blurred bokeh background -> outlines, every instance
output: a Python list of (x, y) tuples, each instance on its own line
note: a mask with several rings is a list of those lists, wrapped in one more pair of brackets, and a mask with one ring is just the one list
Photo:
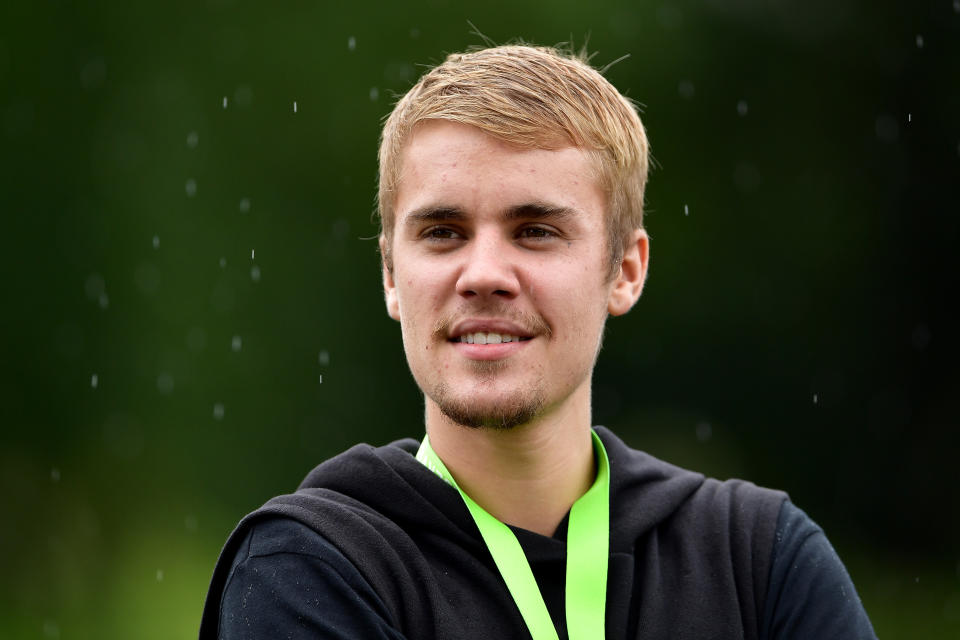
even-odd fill
[(611, 322), (595, 378), (595, 421), (656, 456), (721, 477), (737, 476), (787, 490), (825, 529), (846, 562), (882, 638), (960, 638), (960, 518), (956, 298), (960, 160), (960, 0), (902, 3), (730, 0), (451, 3), (192, 2), (138, 3), (6, 2), (0, 10), (0, 164), (3, 280), (0, 470), (0, 638), (187, 638), (195, 636), (208, 579), (221, 545), (238, 518), (273, 495), (291, 491), (314, 464), (360, 440), (376, 444), (422, 433), (422, 403), (404, 362), (397, 325), (383, 312), (373, 213), (379, 121), (428, 64), (481, 41), (467, 21), (494, 41), (587, 42), (597, 67), (619, 60), (606, 75), (642, 106), (656, 162), (648, 193), (647, 226), (653, 239), (651, 278), (637, 309)]

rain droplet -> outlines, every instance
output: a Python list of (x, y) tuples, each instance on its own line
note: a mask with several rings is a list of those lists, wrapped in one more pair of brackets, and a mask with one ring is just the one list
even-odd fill
[(918, 34), (916, 37), (916, 46), (919, 48), (923, 48), (924, 44), (924, 40), (922, 35)]
[(251, 269), (250, 274), (253, 282), (259, 282), (261, 278), (261, 273), (260, 268), (255, 264)]
[(748, 103), (744, 100), (739, 100), (736, 108), (738, 113), (741, 117), (746, 116), (748, 112)]
[(255, 259), (255, 249), (251, 249), (251, 259)]
[(156, 579), (158, 582), (162, 582), (164, 577), (164, 573), (162, 569), (157, 569), (156, 574)]
[(323, 376), (321, 373), (319, 376), (319, 383), (322, 384), (323, 382)]
[(678, 91), (681, 97), (688, 99), (694, 98), (695, 93), (695, 88), (692, 82), (686, 80), (682, 80), (678, 85)]
[(912, 121), (912, 113), (908, 113), (908, 123)]
[(953, 5), (954, 10), (956, 13), (960, 13), (960, 0), (954, 0)]
[(223, 403), (215, 403), (213, 407), (213, 418), (216, 420), (222, 420), (224, 416), (225, 409)]
[(199, 136), (196, 131), (192, 131), (188, 133), (186, 140), (187, 146), (192, 149), (197, 147), (199, 140)]
[(107, 309), (109, 306), (109, 298), (105, 292), (100, 294), (99, 299), (99, 306), (103, 309)]
[(240, 213), (246, 213), (250, 211), (251, 206), (251, 202), (249, 198), (245, 197), (240, 200), (239, 207)]
[(225, 268), (226, 264), (226, 259), (225, 257), (221, 257), (219, 260), (219, 265), (221, 268)]
[(351, 52), (355, 50), (356, 46), (356, 39), (354, 36), (350, 36), (347, 43), (348, 49)]
[(61, 478), (61, 471), (55, 467), (51, 469), (50, 474), (51, 481), (55, 483), (59, 482)]
[(321, 350), (318, 355), (318, 360), (319, 364), (325, 366), (329, 364), (330, 358), (329, 352), (325, 350)]
[(297, 101), (293, 101), (293, 112), (296, 113), (297, 113)]
[(160, 245), (160, 240), (158, 235), (154, 235), (152, 239), (152, 244), (154, 249), (158, 249)]
[(818, 404), (818, 394), (814, 393), (816, 394), (813, 394), (813, 402), (814, 404)]
[(169, 373), (163, 372), (158, 375), (156, 382), (157, 390), (162, 394), (166, 395), (171, 393), (174, 388), (174, 379)]
[(377, 101), (379, 97), (379, 91), (377, 87), (372, 87), (369, 92), (369, 97), (371, 101)]
[(231, 343), (231, 347), (232, 351), (237, 352), (241, 351), (242, 347), (242, 338), (238, 335), (233, 335)]
[(700, 442), (706, 442), (710, 440), (712, 436), (712, 427), (710, 423), (705, 422), (701, 422), (696, 425), (695, 433), (697, 440)]
[(90, 382), (91, 388), (96, 389), (98, 388), (98, 376), (95, 372), (94, 374), (92, 374)]
[(226, 109), (228, 105), (228, 100), (227, 96), (223, 96), (222, 101), (222, 105), (223, 109)]
[(185, 192), (187, 196), (192, 198), (196, 195), (197, 189), (197, 184), (195, 179), (191, 178), (186, 181), (185, 186)]
[(420, 34), (420, 29), (416, 27), (412, 27), (409, 31), (410, 38), (414, 39), (419, 38)]
[(689, 215), (689, 208), (687, 204), (684, 204), (684, 215), (687, 216)]

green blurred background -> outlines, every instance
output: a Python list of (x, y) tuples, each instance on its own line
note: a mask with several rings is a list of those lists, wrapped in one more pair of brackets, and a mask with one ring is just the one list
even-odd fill
[(587, 41), (599, 67), (628, 55), (607, 73), (617, 87), (642, 104), (656, 162), (648, 193), (653, 270), (643, 298), (630, 315), (612, 320), (595, 378), (595, 420), (651, 454), (722, 477), (739, 476), (787, 490), (826, 530), (848, 565), (881, 638), (960, 638), (960, 531), (957, 338), (951, 300), (956, 296), (960, 157), (960, 0), (921, 3), (705, 1), (503, 3), (418, 3), (68, 2), (6, 2), (0, 10), (0, 124), (3, 287), (0, 470), (0, 638), (188, 638), (195, 635), (208, 580), (220, 546), (239, 517), (275, 494), (291, 491), (314, 464), (360, 440), (378, 444), (422, 432), (422, 404), (405, 364), (397, 325), (384, 313), (372, 218), (379, 124), (397, 96), (443, 54), (481, 43), (467, 21), (498, 43), (518, 37), (543, 44)]

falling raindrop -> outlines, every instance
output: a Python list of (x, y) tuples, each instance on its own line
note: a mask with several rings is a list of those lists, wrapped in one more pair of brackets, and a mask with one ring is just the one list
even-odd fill
[(50, 470), (50, 477), (52, 482), (57, 483), (61, 480), (61, 471), (55, 467)]
[(922, 35), (918, 34), (916, 37), (916, 44), (917, 48), (923, 48), (924, 44), (924, 40)]
[(912, 113), (908, 113), (908, 123), (911, 122), (912, 122)]
[(293, 112), (296, 113), (297, 113), (297, 101), (293, 101)]
[(253, 282), (259, 282), (261, 278), (261, 273), (260, 269), (256, 264), (251, 268), (250, 275), (251, 273), (251, 278)]
[(96, 389), (98, 388), (98, 376), (95, 372), (94, 374), (92, 374), (90, 382), (91, 388)]
[(255, 259), (255, 249), (251, 249), (251, 259)]
[(221, 257), (219, 260), (219, 265), (221, 268), (225, 268), (226, 264), (226, 259), (225, 257)]
[(682, 80), (678, 85), (678, 91), (681, 97), (688, 99), (694, 98), (695, 93), (695, 88), (692, 82), (686, 80)]
[(240, 200), (239, 209), (241, 213), (249, 213), (251, 206), (251, 202), (249, 198), (245, 197)]
[(156, 382), (157, 390), (162, 394), (166, 395), (171, 393), (174, 388), (174, 379), (169, 373), (163, 372), (158, 375)]
[(701, 422), (696, 425), (695, 431), (696, 437), (699, 442), (706, 442), (710, 440), (712, 436), (712, 427), (710, 423), (706, 422)]
[(689, 215), (689, 208), (687, 204), (684, 204), (684, 215), (687, 216)]
[(746, 116), (748, 112), (748, 103), (744, 100), (739, 100), (736, 108), (738, 113), (741, 117)]
[(954, 0), (953, 5), (954, 10), (956, 13), (960, 13), (960, 0)]
[(421, 34), (420, 29), (416, 27), (412, 27), (409, 31), (409, 34), (411, 39), (415, 39), (419, 38), (420, 34)]
[(152, 244), (154, 249), (158, 249), (160, 244), (160, 240), (158, 235), (154, 235), (152, 239)]
[(100, 294), (99, 299), (99, 306), (103, 309), (107, 309), (109, 306), (109, 298), (105, 292)]
[(213, 407), (213, 418), (216, 420), (222, 420), (224, 416), (225, 409), (223, 403), (215, 403)]
[(195, 179), (191, 178), (186, 181), (185, 186), (185, 192), (187, 196), (192, 198), (196, 195), (197, 189), (197, 184)]
[(157, 582), (162, 582), (164, 577), (164, 573), (162, 569), (157, 569), (156, 574), (156, 578)]
[(351, 52), (355, 50), (356, 46), (356, 39), (354, 36), (350, 36), (347, 43), (348, 49)]
[(225, 109), (227, 108), (228, 104), (228, 100), (227, 96), (223, 96), (222, 101), (222, 108)]
[(377, 101), (379, 97), (379, 91), (377, 87), (372, 87), (369, 91), (369, 97), (371, 101)]
[(322, 384), (323, 382), (323, 374), (319, 375), (319, 383)]
[(330, 361), (330, 357), (329, 352), (325, 350), (321, 350), (318, 355), (318, 360), (319, 364), (324, 366), (328, 365)]
[(188, 133), (186, 140), (188, 147), (192, 149), (197, 147), (199, 141), (199, 137), (197, 131), (192, 131)]
[(232, 351), (237, 352), (241, 351), (242, 347), (242, 338), (238, 335), (234, 335), (232, 339), (231, 346)]
[(814, 393), (816, 394), (813, 394), (813, 402), (814, 404), (818, 404), (818, 394)]

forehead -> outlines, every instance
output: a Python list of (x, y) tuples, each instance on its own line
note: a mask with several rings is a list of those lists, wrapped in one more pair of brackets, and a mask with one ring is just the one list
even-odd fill
[(528, 149), (511, 145), (472, 126), (447, 121), (433, 120), (418, 124), (403, 147), (395, 205), (398, 223), (407, 212), (427, 206), (441, 204), (479, 212), (491, 208), (509, 208), (525, 202), (540, 202), (580, 210), (603, 210), (604, 201), (591, 154), (572, 146), (555, 149)]

